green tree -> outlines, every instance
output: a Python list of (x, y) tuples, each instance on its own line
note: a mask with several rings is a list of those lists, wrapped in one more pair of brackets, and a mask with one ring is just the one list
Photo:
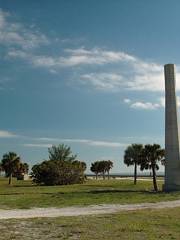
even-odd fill
[(64, 185), (77, 183), (81, 183), (85, 180), (84, 172), (86, 168), (86, 164), (83, 162), (76, 160), (76, 155), (72, 155), (71, 148), (63, 144), (62, 145), (56, 146), (52, 146), (52, 148), (49, 148), (49, 160), (43, 161), (42, 163), (34, 165), (32, 169), (32, 173), (33, 181), (39, 184), (52, 185)]
[(134, 165), (134, 184), (138, 183), (137, 182), (137, 167), (139, 164), (141, 160), (142, 151), (143, 149), (143, 145), (141, 144), (133, 144), (129, 146), (128, 146), (126, 150), (125, 149), (124, 159), (124, 163), (128, 166)]
[(109, 173), (112, 168), (113, 166), (113, 162), (109, 160), (105, 161), (105, 172), (107, 172), (108, 174), (108, 180), (109, 178)]
[(91, 164), (91, 166), (90, 170), (95, 173), (96, 177), (96, 180), (99, 173), (101, 173), (103, 177), (104, 180), (105, 178), (105, 174), (107, 171), (108, 175), (108, 180), (109, 178), (109, 172), (110, 170), (113, 166), (113, 162), (109, 160), (104, 160), (100, 161), (97, 161)]
[(106, 161), (102, 160), (103, 161), (99, 161), (98, 167), (99, 169), (99, 173), (101, 173), (103, 177), (103, 179), (105, 179), (106, 167), (107, 164)]
[(156, 191), (158, 191), (158, 189), (156, 177), (156, 172), (159, 168), (158, 162), (162, 163), (163, 159), (164, 159), (165, 153), (164, 149), (161, 149), (161, 146), (158, 144), (154, 144), (152, 145), (148, 144), (146, 145), (145, 145), (142, 153), (142, 157), (140, 167), (141, 170), (148, 170), (148, 169), (152, 170), (153, 184), (155, 192)]
[(79, 166), (82, 170), (84, 172), (86, 170), (87, 166), (85, 162), (77, 160), (73, 161), (73, 164), (75, 164), (79, 165)]
[(91, 164), (90, 170), (94, 173), (95, 173), (96, 178), (96, 180), (99, 172), (99, 161), (97, 161), (92, 163)]
[(4, 154), (2, 159), (1, 164), (2, 167), (5, 172), (6, 176), (9, 177), (9, 184), (13, 183), (12, 182), (12, 175), (16, 172), (17, 172), (18, 169), (20, 164), (20, 158), (17, 154), (13, 152), (9, 152), (9, 153)]
[(43, 161), (42, 163), (34, 165), (32, 168), (32, 173), (33, 181), (37, 183), (37, 184), (54, 185), (58, 185), (59, 176), (59, 172), (56, 164), (55, 161), (50, 161), (51, 160), (47, 161)]
[(70, 147), (66, 145), (62, 144), (61, 144), (57, 146), (54, 146), (54, 145), (50, 148), (48, 148), (49, 156), (49, 160), (58, 161), (72, 161), (76, 160), (77, 155), (73, 155)]
[(28, 174), (29, 169), (29, 165), (26, 163), (20, 162), (19, 166), (17, 170), (13, 175), (15, 178), (16, 176), (18, 180), (20, 180), (24, 179), (24, 175), (27, 174)]

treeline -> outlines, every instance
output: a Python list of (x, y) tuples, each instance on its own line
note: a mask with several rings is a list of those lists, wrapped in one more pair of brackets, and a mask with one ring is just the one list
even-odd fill
[(156, 191), (158, 191), (158, 189), (156, 177), (156, 171), (159, 170), (159, 164), (165, 165), (165, 150), (161, 148), (162, 147), (158, 144), (152, 144), (154, 145), (148, 144), (145, 145), (141, 144), (132, 144), (126, 148), (124, 156), (124, 163), (128, 166), (130, 166), (134, 165), (134, 184), (138, 183), (137, 182), (137, 167), (139, 166), (141, 171), (145, 170), (149, 170), (152, 172), (152, 176), (154, 189)]
[[(49, 155), (48, 160), (44, 160), (43, 162), (33, 165), (31, 174), (33, 181), (38, 184), (51, 185), (64, 185), (78, 183), (83, 183), (86, 178), (85, 173), (86, 167), (87, 169), (86, 163), (77, 159), (77, 155), (72, 154), (71, 148), (63, 144), (58, 145), (50, 147), (48, 150)], [(146, 170), (150, 170), (152, 173), (153, 185), (156, 192), (158, 189), (156, 178), (156, 172), (159, 168), (159, 164), (165, 165), (165, 150), (161, 148), (160, 144), (149, 144), (145, 145), (141, 144), (133, 144), (128, 146), (125, 150), (124, 157), (124, 163), (128, 166), (134, 166), (134, 184), (138, 183), (137, 182), (137, 173), (138, 165), (141, 171)], [(7, 178), (9, 178), (9, 183), (10, 185), (13, 177), (19, 178), (28, 172), (29, 168), (28, 164), (22, 162), (20, 156), (13, 152), (5, 153), (0, 163), (0, 170), (4, 171)], [(109, 173), (113, 166), (113, 162), (110, 160), (104, 160), (100, 161), (96, 161), (91, 164), (90, 170), (96, 175), (96, 180), (100, 174), (104, 180), (106, 175), (109, 180)]]
[(99, 174), (103, 176), (103, 179), (105, 179), (105, 175), (107, 172), (108, 178), (109, 180), (109, 173), (113, 166), (113, 162), (109, 160), (105, 161), (107, 160), (103, 160), (101, 161), (97, 161), (91, 164), (90, 170), (94, 173), (95, 173), (96, 177), (97, 180), (98, 174)]

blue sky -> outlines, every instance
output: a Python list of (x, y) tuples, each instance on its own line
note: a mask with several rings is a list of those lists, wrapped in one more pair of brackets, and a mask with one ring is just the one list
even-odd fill
[(153, 1), (107, 0), (79, 0), (75, 1), (71, 0), (33, 0), (29, 1), (17, 0), (0, 0), (0, 88), (0, 107), (1, 111), (0, 140), (0, 155), (11, 150), (15, 151), (21, 155), (22, 159), (32, 165), (48, 158), (47, 148), (53, 144), (64, 143), (71, 146), (74, 153), (78, 153), (78, 158), (85, 161), (88, 165), (95, 160), (110, 159), (114, 161), (113, 173), (132, 171), (123, 164), (123, 153), (127, 145), (133, 143), (159, 143), (164, 147), (164, 88), (163, 65), (170, 62), (176, 64), (177, 78), (177, 90), (180, 91), (180, 85), (178, 81), (180, 74), (179, 48), (180, 38), (179, 24), (180, 20), (180, 2), (176, 0), (171, 2), (164, 0)]

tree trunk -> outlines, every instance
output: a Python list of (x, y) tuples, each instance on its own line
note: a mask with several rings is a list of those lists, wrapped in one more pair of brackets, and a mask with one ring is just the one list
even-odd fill
[(154, 192), (155, 190), (157, 193), (158, 190), (156, 178), (156, 173), (155, 166), (152, 166), (152, 170), (153, 178)]
[(134, 183), (136, 186), (137, 180), (137, 163), (135, 161), (134, 168)]
[(109, 174), (109, 170), (108, 173), (108, 181), (110, 179)]
[(103, 170), (103, 179), (105, 179), (105, 172)]
[(10, 174), (9, 179), (9, 185), (11, 185), (12, 179), (12, 174)]
[(96, 181), (97, 179), (97, 172), (96, 174)]

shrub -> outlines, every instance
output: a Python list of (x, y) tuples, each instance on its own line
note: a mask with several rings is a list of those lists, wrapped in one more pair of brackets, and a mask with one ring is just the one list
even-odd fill
[[(32, 169), (32, 173), (33, 181), (39, 184), (50, 185), (64, 185), (77, 183), (81, 183), (85, 180), (84, 172), (86, 168), (86, 164), (77, 160), (74, 159), (76, 156), (71, 155), (71, 153), (70, 148), (64, 145), (60, 145), (58, 146), (53, 146), (50, 150), (49, 148), (50, 157), (49, 155), (50, 160), (44, 161), (42, 163), (34, 165)], [(55, 153), (53, 156), (52, 152)]]

